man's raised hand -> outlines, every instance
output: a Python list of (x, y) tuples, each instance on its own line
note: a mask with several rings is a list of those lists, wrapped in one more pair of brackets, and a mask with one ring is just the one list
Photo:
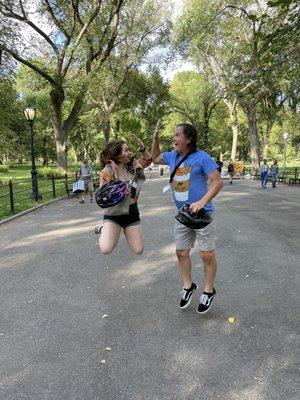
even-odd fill
[(157, 121), (153, 135), (154, 137), (155, 135), (158, 139), (159, 131), (160, 131), (161, 119), (157, 119), (159, 120)]

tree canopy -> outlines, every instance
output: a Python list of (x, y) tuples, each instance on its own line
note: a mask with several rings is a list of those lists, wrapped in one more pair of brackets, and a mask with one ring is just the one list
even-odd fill
[[(26, 103), (35, 105), (38, 111), (35, 126), (36, 155), (45, 164), (55, 160), (62, 169), (67, 169), (67, 158), (74, 163), (84, 157), (97, 161), (102, 144), (113, 138), (121, 137), (131, 143), (131, 132), (139, 134), (146, 144), (150, 145), (152, 132), (158, 118), (162, 118), (162, 134), (163, 148), (168, 148), (175, 124), (181, 122), (191, 122), (199, 132), (199, 146), (216, 156), (220, 150), (224, 157), (236, 159), (241, 158), (251, 162), (253, 170), (257, 170), (261, 159), (272, 156), (281, 159), (283, 146), (282, 133), (289, 132), (288, 155), (297, 158), (300, 146), (300, 84), (300, 11), (298, 2), (291, 0), (258, 1), (248, 0), (185, 0), (182, 13), (174, 20), (172, 4), (161, 0), (97, 0), (56, 1), (0, 0), (0, 123), (1, 163), (27, 160), (29, 156), (27, 127), (21, 112)], [(177, 58), (191, 63), (194, 70), (176, 73), (170, 82), (164, 74), (162, 66)]]

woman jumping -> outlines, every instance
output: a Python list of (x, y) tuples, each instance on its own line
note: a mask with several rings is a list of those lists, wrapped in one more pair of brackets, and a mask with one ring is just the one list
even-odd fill
[(100, 187), (109, 182), (115, 180), (136, 182), (132, 188), (131, 186), (129, 213), (124, 215), (108, 215), (104, 209), (103, 223), (94, 229), (96, 233), (101, 233), (99, 240), (100, 251), (104, 254), (108, 254), (112, 252), (118, 243), (122, 227), (123, 228), (126, 239), (131, 250), (137, 255), (142, 254), (144, 247), (144, 243), (137, 202), (140, 189), (142, 184), (146, 179), (143, 171), (151, 162), (151, 155), (146, 149), (142, 141), (135, 135), (133, 135), (139, 146), (142, 157), (138, 160), (134, 160), (127, 143), (120, 140), (113, 140), (106, 145), (100, 155), (101, 168), (100, 177)]

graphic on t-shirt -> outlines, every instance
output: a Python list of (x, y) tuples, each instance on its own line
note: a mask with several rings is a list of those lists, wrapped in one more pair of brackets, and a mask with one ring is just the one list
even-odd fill
[(192, 168), (192, 165), (188, 164), (186, 165), (181, 165), (177, 170), (174, 177), (173, 182), (173, 187), (175, 200), (180, 201), (187, 201), (189, 196), (190, 181), (190, 177)]

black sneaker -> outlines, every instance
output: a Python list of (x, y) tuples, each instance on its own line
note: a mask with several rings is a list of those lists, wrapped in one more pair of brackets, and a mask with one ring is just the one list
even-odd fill
[(193, 293), (194, 293), (197, 288), (197, 285), (194, 283), (192, 283), (191, 288), (187, 289), (183, 288), (183, 289), (180, 293), (181, 297), (180, 306), (179, 304), (180, 309), (185, 309), (189, 307), (191, 303)]
[(95, 234), (101, 234), (101, 229), (102, 231), (103, 226), (104, 225), (100, 224), (96, 226), (94, 230)]
[(197, 310), (199, 314), (204, 314), (209, 311), (213, 299), (216, 294), (216, 291), (213, 287), (213, 293), (211, 293), (203, 292), (203, 293), (200, 297), (200, 303)]

